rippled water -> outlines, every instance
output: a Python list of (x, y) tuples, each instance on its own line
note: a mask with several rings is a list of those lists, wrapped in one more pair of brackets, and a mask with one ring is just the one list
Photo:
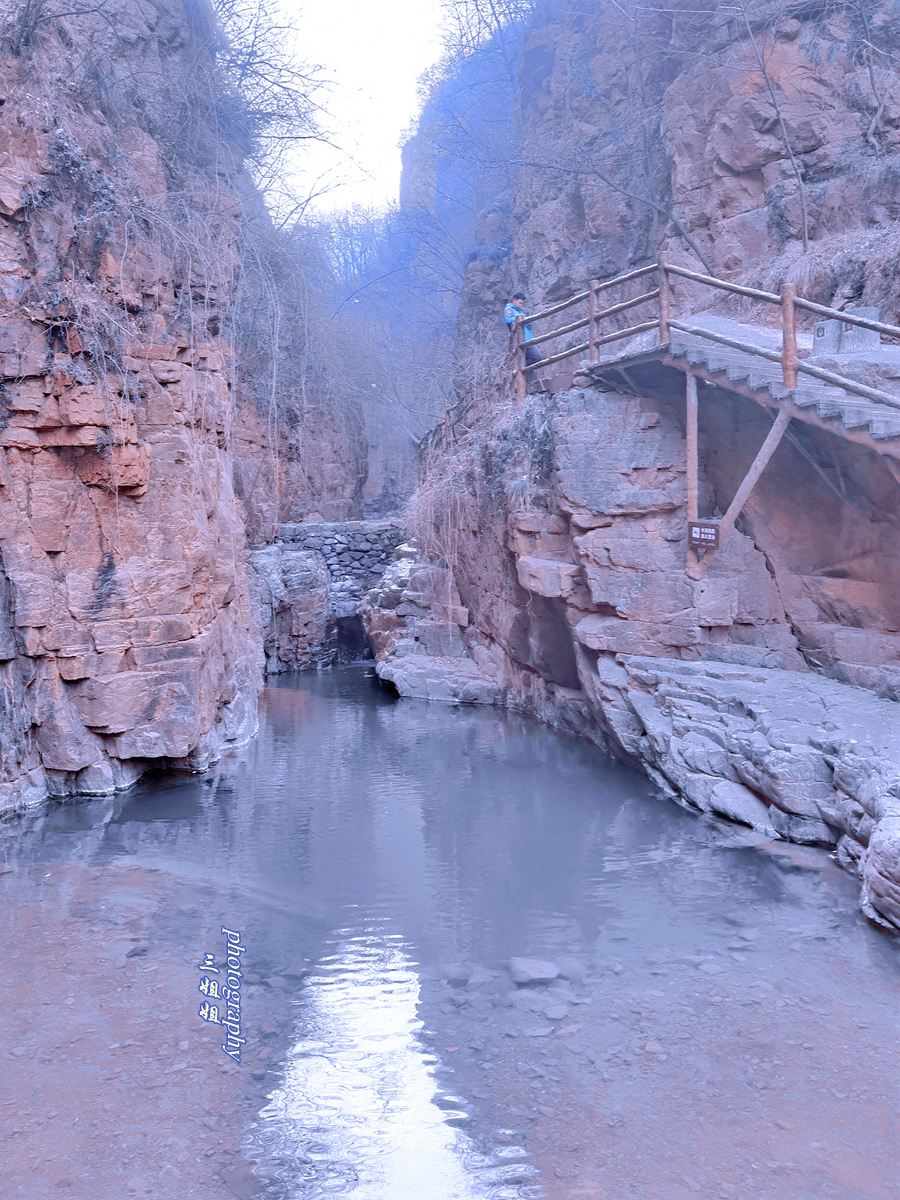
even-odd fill
[[(121, 799), (68, 805), (4, 826), (8, 855), (20, 863), (127, 861), (197, 890), (198, 907), (155, 912), (147, 934), (193, 965), (215, 947), (220, 924), (240, 930), (245, 947), (244, 1020), (268, 1059), (241, 1064), (256, 1111), (245, 1131), (244, 1153), (261, 1180), (259, 1195), (284, 1200), (350, 1195), (355, 1200), (505, 1200), (526, 1196), (618, 1200), (619, 1196), (889, 1197), (896, 1179), (900, 1077), (895, 943), (866, 927), (854, 910), (854, 884), (820, 852), (761, 847), (755, 835), (692, 815), (659, 797), (647, 781), (594, 750), (511, 714), (395, 700), (361, 666), (283, 680), (266, 691), (260, 736), (234, 759), (202, 779), (155, 778)], [(550, 986), (514, 987), (506, 968), (513, 954), (575, 964)]]

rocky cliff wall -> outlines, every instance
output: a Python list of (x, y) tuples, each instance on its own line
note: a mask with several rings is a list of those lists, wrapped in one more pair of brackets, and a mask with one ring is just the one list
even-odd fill
[(103, 792), (130, 782), (150, 764), (201, 766), (253, 732), (263, 657), (247, 574), (247, 530), (258, 543), (272, 536), (279, 520), (304, 515), (284, 497), (321, 490), (338, 515), (352, 515), (359, 455), (325, 416), (322, 434), (298, 445), (297, 432), (240, 386), (241, 366), (226, 331), (245, 241), (245, 218), (252, 191), (241, 169), (241, 149), (226, 136), (204, 22), (207, 6), (167, 0), (136, 0), (51, 19), (41, 5), (19, 6), (4, 18), (0, 63), (0, 542), (1, 810), (69, 791)]
[[(763, 835), (837, 846), (842, 860), (861, 874), (865, 910), (900, 928), (900, 751), (898, 709), (900, 651), (891, 571), (897, 538), (896, 481), (879, 456), (858, 446), (829, 447), (830, 434), (804, 428), (800, 445), (786, 444), (773, 459), (749, 517), (728, 537), (712, 569), (701, 580), (688, 577), (683, 396), (624, 396), (584, 386), (480, 415), (470, 436), (433, 446), (415, 509), (421, 560), (396, 563), (362, 608), (382, 674), (404, 694), (451, 701), (512, 705), (632, 758), (681, 801), (753, 826)], [(704, 413), (714, 414), (702, 444), (701, 502), (713, 509), (729, 499), (762, 437), (750, 400), (723, 395), (704, 399)], [(868, 537), (876, 537), (882, 582), (854, 577), (853, 549)], [(840, 468), (845, 500), (819, 464), (830, 451)]]
[[(896, 68), (900, 37), (892, 5), (884, 3), (789, 7), (756, 2), (741, 6), (593, 5), (562, 0), (537, 6), (518, 46), (518, 86), (509, 159), (518, 165), (505, 196), (471, 197), (478, 215), (462, 292), (461, 326), (469, 345), (486, 335), (504, 338), (497, 316), (512, 287), (524, 287), (533, 311), (583, 288), (590, 278), (604, 279), (655, 258), (659, 249), (695, 269), (775, 287), (789, 277), (822, 304), (862, 298), (893, 320), (900, 300), (893, 250), (900, 213), (896, 183), (900, 154), (900, 104)], [(436, 145), (449, 138), (436, 118), (426, 133)], [(683, 288), (682, 298), (694, 304), (695, 294)]]
[[(900, 927), (900, 756), (897, 744), (900, 659), (897, 453), (826, 427), (794, 422), (710, 571), (695, 580), (687, 572), (683, 375), (622, 374), (618, 392), (545, 383), (551, 392), (515, 408), (502, 363), (501, 304), (514, 285), (528, 291), (531, 312), (657, 256), (774, 290), (792, 281), (810, 298), (839, 307), (861, 300), (894, 321), (898, 312), (895, 79), (898, 30), (893, 10), (884, 4), (792, 11), (754, 3), (744, 11), (583, 5), (566, 1), (538, 7), (519, 47), (518, 168), (508, 199), (514, 225), (507, 252), (487, 269), (476, 245), (466, 272), (461, 321), (467, 342), (487, 345), (481, 375), (462, 380), (460, 403), (430, 439), (414, 513), (421, 560), (396, 564), (362, 607), (383, 675), (405, 695), (516, 706), (630, 756), (682, 801), (775, 835), (829, 845), (860, 874), (865, 912)], [(772, 419), (738, 391), (702, 383), (700, 513), (724, 513)], [(687, 284), (675, 288), (678, 315), (723, 303)]]

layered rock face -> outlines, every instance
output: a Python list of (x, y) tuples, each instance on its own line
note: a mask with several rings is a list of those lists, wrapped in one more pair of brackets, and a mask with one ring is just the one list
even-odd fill
[[(900, 927), (900, 814), (895, 589), (854, 580), (845, 559), (876, 512), (880, 543), (889, 550), (897, 538), (896, 483), (878, 455), (848, 444), (840, 461), (845, 495), (868, 498), (862, 509), (838, 502), (819, 463), (831, 436), (804, 428), (799, 446), (789, 443), (774, 457), (741, 531), (733, 530), (707, 576), (692, 580), (686, 570), (686, 494), (683, 398), (624, 397), (584, 386), (481, 417), (478, 438), (432, 457), (418, 501), (418, 527), (424, 561), (397, 563), (363, 608), (382, 674), (404, 694), (461, 702), (510, 704), (626, 755), (649, 771), (669, 792), (697, 807), (793, 840), (839, 846), (842, 859), (862, 873), (866, 912)], [(709, 508), (731, 495), (762, 437), (749, 400), (737, 411), (725, 393), (703, 401), (715, 417), (705, 440), (701, 501)]]
[[(237, 365), (222, 331), (241, 264), (241, 207), (234, 190), (251, 193), (236, 150), (219, 136), (206, 5), (154, 0), (44, 20), (40, 5), (20, 6), (6, 20), (0, 75), (0, 365), (3, 422), (0, 434), (0, 674), (2, 678), (0, 809), (72, 791), (103, 792), (130, 782), (151, 763), (200, 767), (253, 732), (263, 656), (247, 578), (247, 525), (260, 542), (296, 510), (278, 503), (300, 468), (298, 454), (279, 455), (293, 435), (232, 387)], [(322, 475), (324, 499), (343, 496), (335, 515), (352, 515), (356, 457), (325, 434), (319, 448), (307, 435), (308, 476)]]

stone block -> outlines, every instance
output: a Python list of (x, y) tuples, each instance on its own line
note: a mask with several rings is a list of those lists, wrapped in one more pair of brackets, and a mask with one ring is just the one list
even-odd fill
[(593, 603), (609, 605), (622, 617), (645, 621), (660, 621), (682, 614), (687, 615), (692, 606), (691, 583), (683, 573), (666, 574), (661, 572), (648, 573), (601, 568), (588, 563), (583, 567)]
[(148, 444), (138, 445), (130, 442), (85, 454), (78, 464), (78, 474), (84, 484), (106, 488), (113, 491), (146, 487), (149, 480), (151, 467), (151, 452)]
[(97, 651), (126, 650), (134, 646), (160, 644), (184, 640), (194, 637), (198, 631), (196, 616), (171, 615), (119, 620), (103, 620), (93, 622), (91, 628), (94, 643)]
[(885, 633), (870, 629), (835, 627), (827, 632), (834, 656), (846, 663), (880, 667), (886, 664), (900, 662), (900, 634)]
[(63, 680), (71, 682), (91, 678), (98, 674), (100, 668), (101, 656), (94, 653), (88, 653), (69, 657), (57, 657), (57, 665), (60, 676)]
[(692, 605), (697, 624), (707, 627), (726, 627), (733, 624), (738, 610), (738, 595), (740, 581), (737, 577), (707, 578), (692, 583), (693, 599)]
[(101, 389), (100, 385), (86, 386), (78, 385), (65, 390), (59, 397), (59, 411), (63, 423), (72, 426), (90, 425), (104, 427), (113, 423), (116, 414), (109, 411), (109, 407)]
[(46, 367), (49, 351), (46, 329), (42, 324), (6, 313), (0, 327), (0, 376), (13, 379), (42, 375)]
[(98, 676), (75, 685), (72, 702), (86, 727), (107, 734), (120, 733), (131, 729), (153, 715), (163, 697), (160, 693), (157, 676), (152, 672), (131, 670), (108, 676)]
[(581, 569), (578, 565), (552, 560), (529, 557), (519, 557), (516, 563), (519, 584), (528, 591), (547, 597), (567, 598), (572, 596), (578, 585)]

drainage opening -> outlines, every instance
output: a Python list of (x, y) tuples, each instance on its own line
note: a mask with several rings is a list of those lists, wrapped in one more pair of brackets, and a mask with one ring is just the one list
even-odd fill
[(364, 628), (359, 613), (349, 615), (337, 618), (335, 631), (336, 641), (336, 654), (335, 661), (339, 663), (349, 663), (374, 659), (372, 647)]

